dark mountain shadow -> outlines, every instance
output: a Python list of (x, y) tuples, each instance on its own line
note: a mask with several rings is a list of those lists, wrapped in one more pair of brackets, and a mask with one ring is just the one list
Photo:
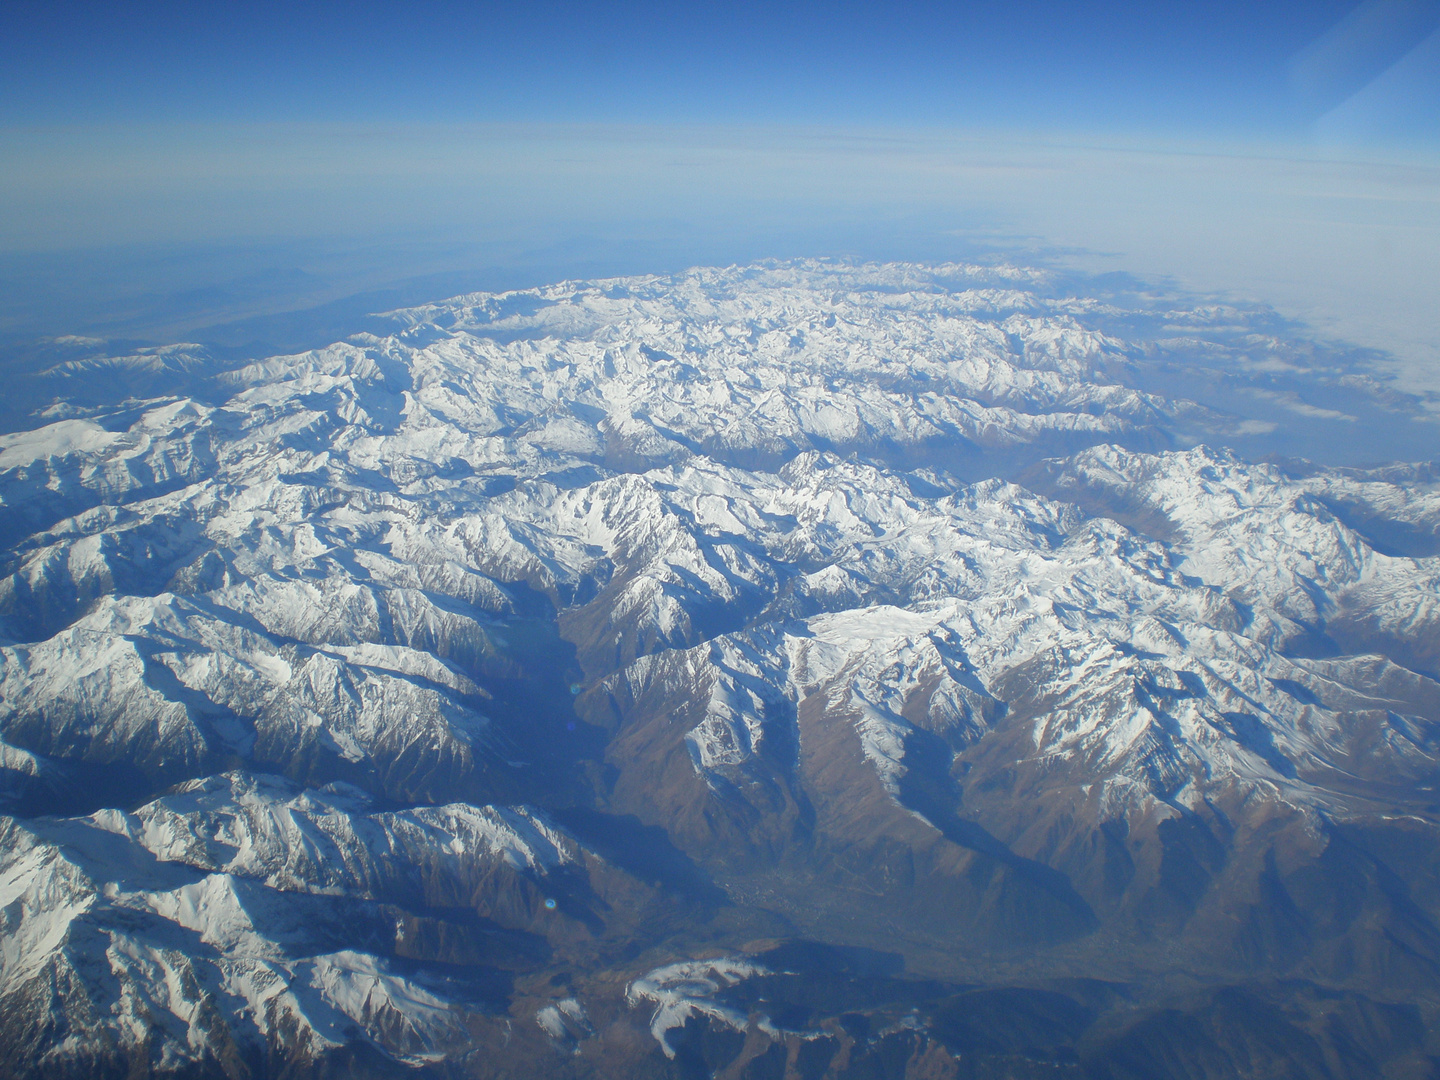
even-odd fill
[(907, 769), (899, 784), (899, 799), (904, 806), (924, 816), (947, 840), (994, 861), (1013, 873), (1019, 881), (1054, 901), (1050, 909), (1058, 924), (1044, 929), (1040, 937), (1064, 939), (1082, 935), (1099, 926), (1095, 913), (1064, 874), (1044, 864), (1020, 856), (978, 824), (959, 816), (960, 794), (948, 770), (954, 753), (941, 737), (919, 728), (907, 734), (904, 761)]
[(730, 899), (713, 883), (704, 871), (671, 842), (663, 827), (644, 825), (635, 815), (618, 815), (580, 807), (573, 807), (551, 812), (552, 817), (583, 843), (609, 862), (637, 878), (657, 885), (692, 902), (709, 907), (727, 906)]

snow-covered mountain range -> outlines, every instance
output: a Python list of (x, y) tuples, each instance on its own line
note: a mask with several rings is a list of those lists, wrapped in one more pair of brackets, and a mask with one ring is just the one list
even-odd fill
[[(0, 436), (0, 887), (0, 1074), (435, 1075), (917, 1075), (1081, 1075), (1225, 1075), (1299, 1061), (1308, 1075), (1425, 1075), (1440, 1005), (1440, 476), (1428, 464), (1362, 469), (1248, 459), (1222, 446), (1373, 420), (1424, 427), (1428, 406), (1250, 311), (1150, 297), (1132, 307), (1063, 292), (1043, 270), (801, 262), (475, 295), (387, 315), (394, 331), (223, 371), (183, 345), (55, 373), (205, 371), (205, 392), (84, 407), (60, 400), (33, 430)], [(1134, 1071), (1158, 1053), (1172, 1072)]]

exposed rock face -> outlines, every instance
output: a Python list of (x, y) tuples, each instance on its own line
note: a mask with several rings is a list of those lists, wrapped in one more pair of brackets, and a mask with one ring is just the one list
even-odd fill
[[(392, 314), (397, 330), (212, 376), (215, 401), (160, 398), (74, 414), (0, 442), (0, 883), (0, 1075), (221, 1075), (734, 1076), (1177, 1075), (1423, 1076), (1440, 1012), (1440, 543), (1440, 483), (1427, 465), (1364, 471), (1256, 463), (1216, 447), (1256, 429), (1254, 418), (1147, 390), (1180, 353), (1214, 367), (1296, 347), (1233, 309), (1125, 310), (1055, 293), (1040, 271), (791, 264), (480, 295)], [(1418, 404), (1316, 363), (1313, 381), (1407, 422)], [(1139, 333), (1149, 323), (1185, 329), (1183, 340)]]

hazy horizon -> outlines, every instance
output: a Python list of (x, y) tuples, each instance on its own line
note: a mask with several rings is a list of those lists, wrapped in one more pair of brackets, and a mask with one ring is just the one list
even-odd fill
[(1199, 293), (1268, 304), (1321, 336), (1388, 353), (1404, 389), (1440, 392), (1440, 354), (1432, 312), (1440, 264), (1440, 2), (1371, 0), (1361, 4), (1068, 5), (1038, 1), (999, 9), (922, 4), (891, 13), (854, 6), (587, 5), (306, 8), (11, 6), (0, 43), (0, 347), (13, 359), (41, 338), (74, 333), (155, 343), (186, 338), (258, 349), (311, 345), (370, 309), (548, 281), (817, 255), (882, 260), (1009, 259), (1094, 273), (1123, 272)]

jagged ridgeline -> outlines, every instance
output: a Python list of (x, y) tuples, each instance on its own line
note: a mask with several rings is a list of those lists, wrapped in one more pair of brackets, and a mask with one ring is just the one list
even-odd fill
[[(1271, 314), (1010, 268), (792, 263), (470, 296), (385, 316), (390, 332), (229, 369), (196, 346), (75, 362), (49, 373), (60, 400), (0, 442), (0, 1077), (1036, 1077), (1433, 1076), (1440, 1028), (1440, 479), (1430, 466), (1337, 467), (1429, 431), (1425, 402), (1399, 392), (1365, 359), (1300, 339)], [(185, 372), (185, 397), (157, 397), (166, 365)], [(1329, 465), (1261, 456), (1331, 448)]]

